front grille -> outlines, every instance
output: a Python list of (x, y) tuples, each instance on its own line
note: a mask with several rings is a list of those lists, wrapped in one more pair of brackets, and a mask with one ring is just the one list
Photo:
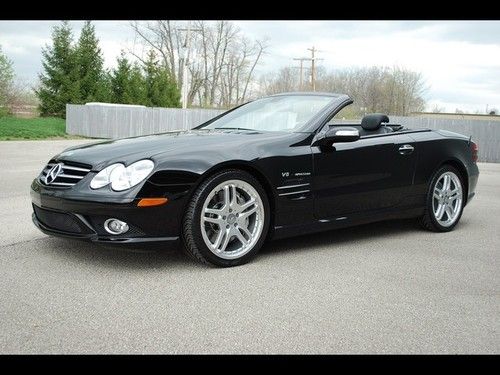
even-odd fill
[(33, 204), (34, 211), (37, 218), (40, 222), (49, 228), (61, 231), (70, 233), (87, 234), (92, 233), (91, 230), (76, 217), (70, 214), (43, 209)]
[[(56, 162), (51, 160), (46, 166), (43, 170), (39, 178), (39, 180), (43, 185), (64, 188), (68, 188), (73, 186), (86, 176), (91, 170), (91, 166), (83, 164), (66, 162)], [(61, 166), (61, 171), (54, 180), (50, 179), (46, 182), (47, 176), (51, 169), (58, 164)]]

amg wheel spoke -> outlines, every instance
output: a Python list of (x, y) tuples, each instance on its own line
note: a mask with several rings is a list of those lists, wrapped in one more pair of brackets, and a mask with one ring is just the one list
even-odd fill
[(222, 216), (224, 210), (211, 208), (207, 208), (203, 211), (207, 214), (212, 214), (220, 216)]
[[(243, 245), (247, 245), (248, 241), (243, 235), (241, 231), (240, 230), (236, 230), (236, 236), (241, 243)], [(251, 238), (251, 237), (252, 236), (248, 237)]]
[(203, 217), (203, 220), (207, 222), (216, 224), (222, 227), (223, 223), (222, 219), (218, 218), (208, 217)]
[(229, 207), (231, 202), (230, 193), (230, 187), (231, 186), (227, 185), (225, 186), (224, 187), (224, 208), (227, 210)]
[(240, 214), (240, 218), (246, 218), (253, 214), (253, 213), (257, 211), (257, 205), (255, 205), (248, 210)]
[(454, 200), (450, 200), (449, 205), (453, 211), (454, 213), (458, 208), (458, 203), (456, 199)]
[(453, 218), (453, 210), (451, 206), (446, 205), (445, 210), (449, 221), (450, 220)]
[(240, 225), (238, 228), (239, 230), (240, 231), (245, 235), (247, 239), (251, 239), (252, 235), (252, 234), (249, 229), (245, 227)]
[(232, 236), (231, 230), (227, 229), (224, 233), (224, 238), (222, 242), (222, 243), (218, 249), (218, 251), (223, 252), (227, 247), (227, 246), (229, 243)]
[(225, 231), (221, 229), (217, 235), (215, 242), (213, 243), (213, 247), (214, 249), (218, 249), (221, 244), (223, 238), (225, 233)]
[(433, 199), (434, 198), (439, 200), (441, 197), (439, 193), (435, 190), (433, 195)]
[(446, 191), (450, 189), (451, 179), (449, 175), (447, 173), (444, 177), (443, 184), (443, 191)]
[(240, 212), (242, 212), (249, 208), (250, 207), (255, 204), (255, 199), (251, 198), (251, 199), (240, 206)]
[(235, 207), (237, 204), (237, 195), (236, 186), (232, 185), (230, 187), (231, 191), (231, 195), (230, 204), (231, 207)]
[(440, 203), (435, 213), (435, 216), (437, 220), (441, 220), (443, 215), (445, 211), (446, 205), (442, 203)]
[(461, 191), (460, 193), (459, 189), (455, 189), (451, 191), (450, 195), (450, 199), (453, 200), (457, 199), (461, 195)]

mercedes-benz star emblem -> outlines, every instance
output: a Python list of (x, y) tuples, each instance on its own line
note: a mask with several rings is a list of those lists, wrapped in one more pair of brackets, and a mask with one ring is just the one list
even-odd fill
[(56, 164), (50, 169), (44, 179), (44, 181), (46, 185), (50, 185), (63, 171), (62, 164)]

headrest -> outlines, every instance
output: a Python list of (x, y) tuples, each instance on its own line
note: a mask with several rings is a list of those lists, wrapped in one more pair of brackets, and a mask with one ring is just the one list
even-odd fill
[(372, 113), (374, 114), (369, 114), (364, 116), (362, 119), (361, 123), (361, 127), (366, 130), (376, 130), (380, 127), (382, 123), (387, 123), (389, 122), (389, 118), (387, 115), (378, 113)]

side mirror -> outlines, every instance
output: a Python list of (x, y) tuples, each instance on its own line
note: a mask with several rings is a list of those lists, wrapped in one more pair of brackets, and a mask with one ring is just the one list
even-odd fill
[(334, 143), (345, 142), (352, 142), (357, 141), (360, 137), (359, 131), (355, 128), (351, 127), (338, 127), (332, 126), (324, 133), (318, 138), (313, 141), (312, 146), (330, 146)]

